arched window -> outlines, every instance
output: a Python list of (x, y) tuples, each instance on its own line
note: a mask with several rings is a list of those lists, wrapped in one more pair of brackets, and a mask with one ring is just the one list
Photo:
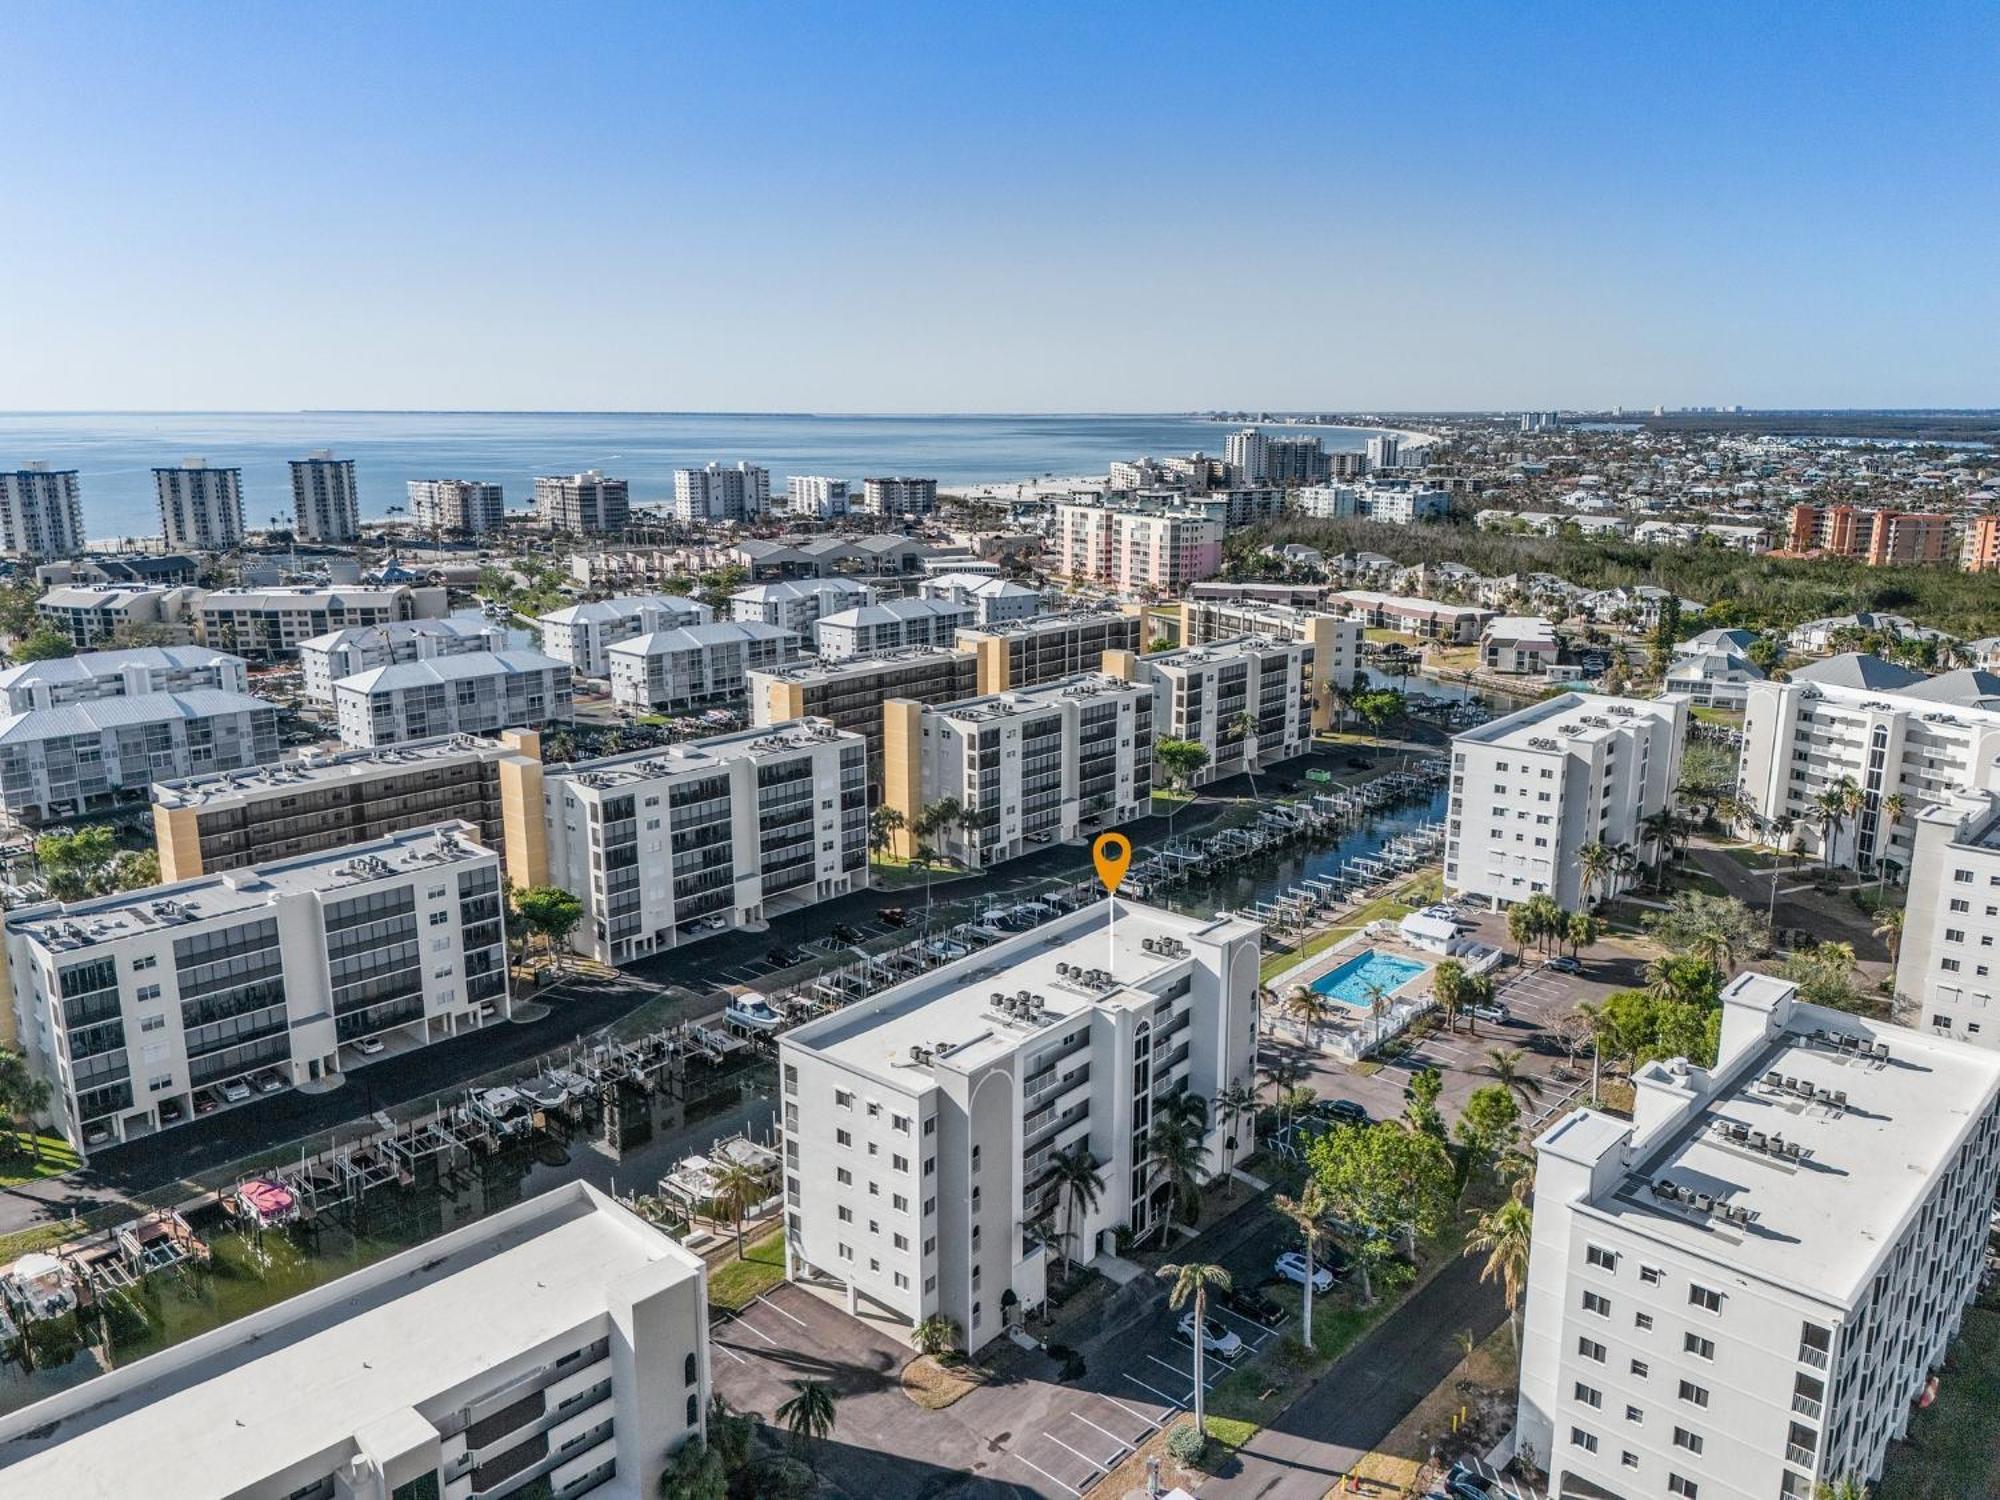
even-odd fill
[(685, 1356), (684, 1365), (684, 1385), (692, 1385), (697, 1381), (699, 1370), (697, 1353), (691, 1351)]
[(691, 1392), (686, 1399), (686, 1425), (691, 1428), (697, 1426), (699, 1421), (699, 1395)]

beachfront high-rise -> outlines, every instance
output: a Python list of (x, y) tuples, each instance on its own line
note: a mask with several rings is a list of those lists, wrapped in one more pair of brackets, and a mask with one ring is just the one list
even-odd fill
[(336, 459), (329, 450), (319, 450), (307, 458), (289, 461), (296, 527), (299, 537), (317, 543), (349, 543), (360, 539), (359, 510), (353, 459)]
[(847, 480), (821, 476), (794, 476), (787, 478), (788, 509), (794, 516), (809, 516), (823, 520), (836, 519), (848, 515), (850, 507), (850, 488)]
[(931, 514), (937, 507), (937, 479), (894, 475), (890, 477), (872, 477), (864, 479), (863, 510), (878, 517), (919, 516)]
[(187, 458), (178, 467), (153, 469), (164, 541), (167, 549), (226, 550), (242, 542), (245, 532), (240, 467), (210, 467), (203, 458)]
[(674, 515), (679, 522), (746, 522), (760, 519), (770, 508), (769, 470), (743, 461), (729, 468), (713, 461), (702, 468), (680, 468), (675, 471)]
[(61, 557), (82, 550), (85, 541), (80, 506), (80, 486), (77, 470), (54, 470), (44, 463), (32, 462), (17, 470), (0, 472), (0, 551), (9, 556), (33, 559)]
[(1254, 426), (1230, 433), (1225, 439), (1225, 460), (1229, 468), (1232, 482), (1242, 484), (1261, 484), (1265, 481), (1268, 467), (1267, 454), (1267, 441), (1264, 434)]
[(500, 530), (503, 523), (503, 489), (498, 483), (454, 479), (408, 480), (407, 489), (410, 517), (420, 529), (449, 534), (480, 535)]
[(626, 479), (608, 478), (595, 469), (568, 476), (539, 476), (534, 481), (534, 496), (537, 513), (542, 523), (554, 531), (582, 535), (616, 535), (623, 532), (629, 521), (629, 487)]

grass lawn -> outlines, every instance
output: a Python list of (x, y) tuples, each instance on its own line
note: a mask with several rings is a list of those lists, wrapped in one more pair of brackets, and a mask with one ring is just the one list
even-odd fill
[(1150, 813), (1155, 816), (1169, 816), (1176, 812), (1194, 799), (1194, 794), (1171, 791), (1156, 790), (1151, 793)]
[(879, 887), (898, 889), (923, 889), (927, 882), (934, 887), (974, 877), (975, 873), (941, 861), (927, 867), (915, 861), (887, 855), (876, 855), (872, 857), (871, 872), (873, 883)]
[(739, 1261), (732, 1256), (711, 1266), (708, 1282), (710, 1307), (730, 1311), (739, 1311), (784, 1280), (785, 1266), (784, 1231), (780, 1229), (746, 1245), (745, 1258)]
[(1696, 705), (1691, 708), (1692, 715), (1697, 721), (1734, 728), (1740, 728), (1744, 721), (1744, 712), (1718, 708), (1710, 706)]
[(1723, 847), (1721, 851), (1738, 864), (1749, 870), (1767, 872), (1775, 866), (1788, 862), (1789, 856), (1765, 847), (1745, 845)]
[(1993, 1494), (1994, 1475), (2000, 1474), (2000, 1311), (1979, 1305), (1967, 1312), (1959, 1339), (1952, 1348), (1935, 1403), (1913, 1414), (1907, 1440), (1892, 1445), (1874, 1500), (1957, 1500), (1961, 1497)]
[(84, 1232), (84, 1226), (80, 1220), (71, 1220), (41, 1224), (5, 1235), (0, 1235), (0, 1265), (10, 1264), (21, 1256), (32, 1252), (52, 1250), (63, 1241), (74, 1238)]
[(1275, 976), (1306, 958), (1323, 951), (1373, 921), (1383, 919), (1399, 920), (1415, 908), (1395, 894), (1373, 898), (1342, 918), (1338, 925), (1310, 934), (1302, 948), (1290, 947), (1264, 957), (1260, 965), (1260, 982), (1267, 983)]
[(19, 1132), (0, 1132), (0, 1187), (10, 1187), (63, 1174), (79, 1167), (82, 1161), (75, 1150), (61, 1137), (39, 1136), (39, 1159), (35, 1156), (32, 1137)]
[(901, 1370), (900, 1383), (906, 1395), (917, 1405), (927, 1410), (939, 1410), (950, 1406), (967, 1394), (990, 1381), (990, 1373), (967, 1360), (948, 1365), (926, 1355), (912, 1360)]

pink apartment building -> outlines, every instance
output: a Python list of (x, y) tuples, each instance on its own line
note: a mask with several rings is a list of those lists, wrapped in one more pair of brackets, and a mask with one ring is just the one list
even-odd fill
[(1221, 571), (1223, 523), (1197, 515), (1119, 510), (1095, 504), (1067, 503), (1056, 506), (1058, 571), (1072, 580), (1092, 582), (1125, 593), (1151, 589), (1176, 597), (1193, 583), (1216, 576)]

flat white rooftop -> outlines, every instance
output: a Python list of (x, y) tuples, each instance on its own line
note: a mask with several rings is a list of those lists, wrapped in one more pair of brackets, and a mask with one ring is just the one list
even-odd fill
[(151, 1500), (206, 1500), (328, 1452), (345, 1453), (356, 1433), (412, 1407), (432, 1418), (444, 1415), (441, 1397), (606, 1310), (608, 1284), (659, 1262), (671, 1262), (688, 1278), (703, 1274), (700, 1261), (586, 1184), (573, 1183), (208, 1334), (94, 1379), (0, 1420), (0, 1493), (54, 1497), (147, 1496)]
[(356, 783), (441, 764), (514, 752), (514, 747), (494, 738), (458, 734), (426, 740), (412, 741), (375, 749), (307, 750), (296, 759), (240, 770), (216, 772), (154, 784), (151, 793), (152, 802), (173, 809), (212, 806), (231, 801), (253, 801), (276, 793), (292, 793), (304, 788)]
[(969, 723), (992, 721), (1019, 714), (1045, 711), (1066, 701), (1084, 701), (1101, 696), (1148, 692), (1147, 687), (1104, 673), (1080, 673), (1045, 683), (940, 705), (933, 710), (938, 716)]
[(1646, 718), (1670, 717), (1676, 696), (1648, 700), (1568, 693), (1539, 702), (1454, 736), (1454, 743), (1472, 743), (1523, 750), (1556, 751), (1574, 743), (1590, 743), (1607, 737)]
[(551, 782), (571, 777), (585, 786), (605, 789), (658, 778), (717, 771), (733, 761), (790, 755), (815, 746), (843, 742), (860, 745), (861, 736), (837, 729), (826, 719), (806, 717), (777, 725), (687, 741), (661, 749), (635, 751), (561, 767), (550, 767), (545, 774)]
[[(1895, 1244), (1935, 1177), (2000, 1088), (2000, 1054), (1816, 1006), (1798, 1004), (1785, 1029), (1756, 1048), (1734, 1081), (1660, 1140), (1645, 1142), (1617, 1187), (1589, 1205), (1623, 1227), (1757, 1276), (1848, 1306), (1863, 1292), (1881, 1255)], [(1590, 1113), (1572, 1117), (1552, 1144), (1573, 1156), (1591, 1129), (1623, 1132), (1625, 1123)], [(1685, 1203), (1688, 1191), (1750, 1212), (1747, 1225)], [(1678, 1199), (1663, 1198), (1653, 1188), (1668, 1181), (1682, 1191)], [(1850, 1037), (1868, 1044), (1869, 1056), (1835, 1042)], [(1767, 986), (1783, 984), (1763, 976), (1743, 976)]]
[(827, 662), (804, 660), (783, 665), (749, 669), (750, 676), (773, 681), (808, 683), (844, 680), (935, 665), (952, 656), (969, 663), (974, 659), (971, 653), (948, 646), (936, 645), (901, 649), (894, 651)]
[[(929, 1073), (909, 1067), (912, 1046), (928, 1049), (953, 1068), (968, 1069), (992, 1063), (1025, 1044), (1061, 1035), (1062, 1024), (1094, 1009), (1154, 1004), (1158, 996), (1142, 987), (1155, 978), (1179, 970), (1188, 959), (1145, 950), (1145, 940), (1216, 943), (1256, 930), (1244, 920), (1191, 918), (1131, 901), (1107, 899), (1063, 916), (789, 1032), (783, 1040), (908, 1091), (928, 1086)], [(1040, 1023), (1009, 1015), (996, 1003), (996, 995), (1016, 996), (1022, 991), (1043, 997)], [(1079, 982), (1058, 972), (1058, 965), (1108, 972), (1108, 982)]]

